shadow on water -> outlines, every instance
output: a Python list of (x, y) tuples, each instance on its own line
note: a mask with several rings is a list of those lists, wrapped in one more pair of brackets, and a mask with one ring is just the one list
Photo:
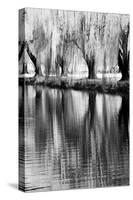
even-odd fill
[(122, 102), (121, 107), (119, 113), (119, 125), (120, 129), (124, 129), (123, 128), (125, 129), (124, 136), (128, 138), (128, 134), (129, 122), (129, 96), (127, 95), (128, 96), (123, 96), (122, 98)]
[[(49, 190), (53, 190), (79, 188), (86, 188), (110, 186), (127, 185), (129, 184), (129, 138), (128, 134), (129, 108), (128, 96), (111, 95), (107, 94), (90, 93), (81, 91), (67, 90), (51, 89), (40, 87), (26, 86), (24, 98), (22, 91), (20, 94), (20, 117), (23, 112), (23, 105), (22, 101), (24, 100), (25, 116), (25, 123), (20, 124), (20, 160), (25, 162), (25, 189), (28, 190), (38, 189)], [(25, 124), (25, 140), (22, 140), (23, 136), (24, 124)], [(26, 153), (22, 154), (22, 149)], [(23, 185), (22, 180), (19, 184)], [(23, 144), (25, 145), (24, 149), (22, 148)], [(20, 86), (20, 91), (23, 89)], [(23, 154), (23, 160), (21, 158)]]

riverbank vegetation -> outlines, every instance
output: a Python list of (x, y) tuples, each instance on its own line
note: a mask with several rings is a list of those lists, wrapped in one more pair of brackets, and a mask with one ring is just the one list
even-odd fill
[(43, 77), (36, 78), (32, 77), (33, 78), (20, 78), (19, 80), (19, 84), (21, 84), (21, 85), (25, 83), (27, 85), (33, 85), (35, 86), (40, 85), (47, 86), (51, 88), (69, 89), (80, 90), (96, 91), (99, 92), (116, 94), (117, 93), (129, 93), (129, 81), (115, 81), (117, 82), (112, 81), (93, 79), (77, 79), (63, 78), (51, 77), (47, 78)]

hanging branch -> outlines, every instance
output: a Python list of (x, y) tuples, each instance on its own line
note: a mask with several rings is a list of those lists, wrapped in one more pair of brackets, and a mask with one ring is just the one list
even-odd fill
[(26, 41), (26, 46), (27, 52), (35, 67), (35, 76), (38, 75), (42, 75), (42, 73), (40, 67), (38, 65), (37, 59), (33, 54), (30, 49), (28, 44)]
[(18, 59), (20, 60), (22, 55), (24, 51), (25, 46), (25, 42), (23, 42), (21, 46), (21, 50), (20, 48)]
[(120, 27), (121, 31), (119, 39), (119, 44), (118, 59), (118, 63), (120, 70), (122, 74), (122, 76), (121, 80), (128, 80), (129, 78), (129, 56), (130, 52), (128, 50), (129, 29), (129, 23), (127, 26), (127, 30), (122, 29), (121, 25)]

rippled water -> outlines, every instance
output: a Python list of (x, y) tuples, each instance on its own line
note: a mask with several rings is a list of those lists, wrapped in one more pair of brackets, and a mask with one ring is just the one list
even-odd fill
[(128, 133), (129, 115), (129, 101), (128, 96), (111, 95), (105, 94), (91, 93), (83, 91), (52, 89), (39, 86), (27, 86), (24, 88), (20, 85), (19, 92), (19, 143), (19, 163), (20, 171), (19, 188), (26, 191), (35, 190), (35, 191), (44, 190), (42, 191), (82, 188), (86, 188), (110, 186), (129, 185), (129, 137)]

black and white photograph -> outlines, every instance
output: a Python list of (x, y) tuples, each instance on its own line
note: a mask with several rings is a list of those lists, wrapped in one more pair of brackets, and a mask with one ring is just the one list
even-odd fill
[(82, 189), (121, 186), (129, 186), (129, 175), (129, 90), (130, 86), (129, 82), (130, 76), (130, 17), (128, 14), (81, 11), (53, 9), (33, 8), (24, 8), (19, 10), (19, 15), (18, 60), (19, 64), (18, 68), (19, 96), (19, 190), (26, 192), (51, 191), (59, 190)]

